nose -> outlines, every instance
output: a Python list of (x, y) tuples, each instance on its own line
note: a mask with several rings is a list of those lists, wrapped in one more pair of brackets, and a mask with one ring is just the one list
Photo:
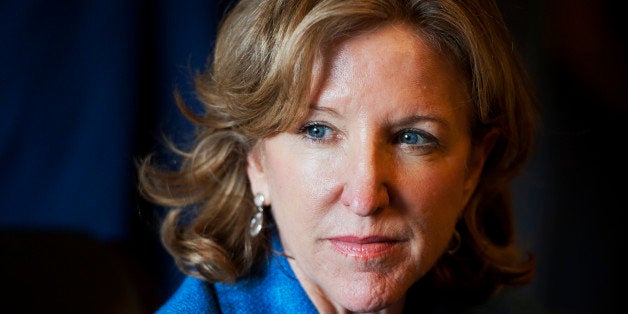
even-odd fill
[(370, 216), (389, 206), (390, 196), (390, 174), (394, 166), (384, 150), (376, 142), (368, 145), (359, 145), (353, 148), (346, 158), (346, 168), (345, 182), (341, 197), (342, 204), (356, 214), (363, 217)]

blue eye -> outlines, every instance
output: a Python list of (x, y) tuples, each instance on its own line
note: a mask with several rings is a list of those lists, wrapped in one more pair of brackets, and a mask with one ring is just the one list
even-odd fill
[(440, 142), (436, 137), (429, 133), (424, 131), (413, 129), (407, 129), (399, 131), (396, 136), (396, 141), (401, 144), (408, 145), (415, 147), (421, 147), (422, 150), (428, 147), (440, 147)]
[(332, 130), (328, 127), (320, 124), (311, 124), (313, 125), (306, 126), (304, 131), (310, 138), (317, 139), (322, 139), (326, 137), (328, 137)]
[(428, 140), (422, 135), (417, 132), (413, 131), (404, 131), (400, 133), (399, 132), (398, 139), (399, 143), (412, 145), (423, 144)]

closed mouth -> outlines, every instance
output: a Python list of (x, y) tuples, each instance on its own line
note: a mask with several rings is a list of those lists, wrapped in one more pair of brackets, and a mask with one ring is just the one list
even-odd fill
[(397, 248), (401, 241), (397, 239), (384, 236), (369, 236), (365, 237), (351, 236), (332, 237), (328, 239), (333, 249), (340, 254), (358, 259), (372, 259), (382, 257), (396, 248)]

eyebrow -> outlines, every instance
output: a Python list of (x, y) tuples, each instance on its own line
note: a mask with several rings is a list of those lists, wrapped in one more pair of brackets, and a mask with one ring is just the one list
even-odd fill
[(449, 123), (445, 120), (437, 116), (431, 115), (411, 115), (396, 122), (394, 125), (407, 125), (412, 124), (423, 121), (428, 121), (437, 123), (445, 127), (445, 128), (449, 128)]
[(318, 111), (325, 112), (331, 114), (335, 116), (341, 116), (341, 114), (339, 112), (332, 108), (328, 107), (322, 107), (317, 105), (319, 104), (312, 103), (311, 105), (310, 103), (309, 109), (313, 111)]
[[(415, 115), (411, 115), (400, 120), (394, 123), (389, 123), (391, 126), (408, 125), (423, 121), (428, 121), (437, 123), (445, 127), (445, 128), (449, 128), (449, 123), (445, 120), (437, 116), (432, 115), (428, 114), (429, 115), (422, 115), (419, 114)], [(327, 107), (321, 107), (314, 103), (311, 103), (309, 109), (315, 111), (325, 112), (335, 116), (341, 116), (341, 114), (333, 108)]]

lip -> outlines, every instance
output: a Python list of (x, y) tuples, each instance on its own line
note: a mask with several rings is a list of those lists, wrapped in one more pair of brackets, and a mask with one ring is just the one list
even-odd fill
[(333, 249), (340, 254), (358, 259), (366, 259), (364, 260), (379, 258), (391, 252), (399, 245), (401, 241), (397, 239), (384, 236), (375, 236), (357, 237), (359, 236), (345, 236), (333, 237), (328, 239)]

